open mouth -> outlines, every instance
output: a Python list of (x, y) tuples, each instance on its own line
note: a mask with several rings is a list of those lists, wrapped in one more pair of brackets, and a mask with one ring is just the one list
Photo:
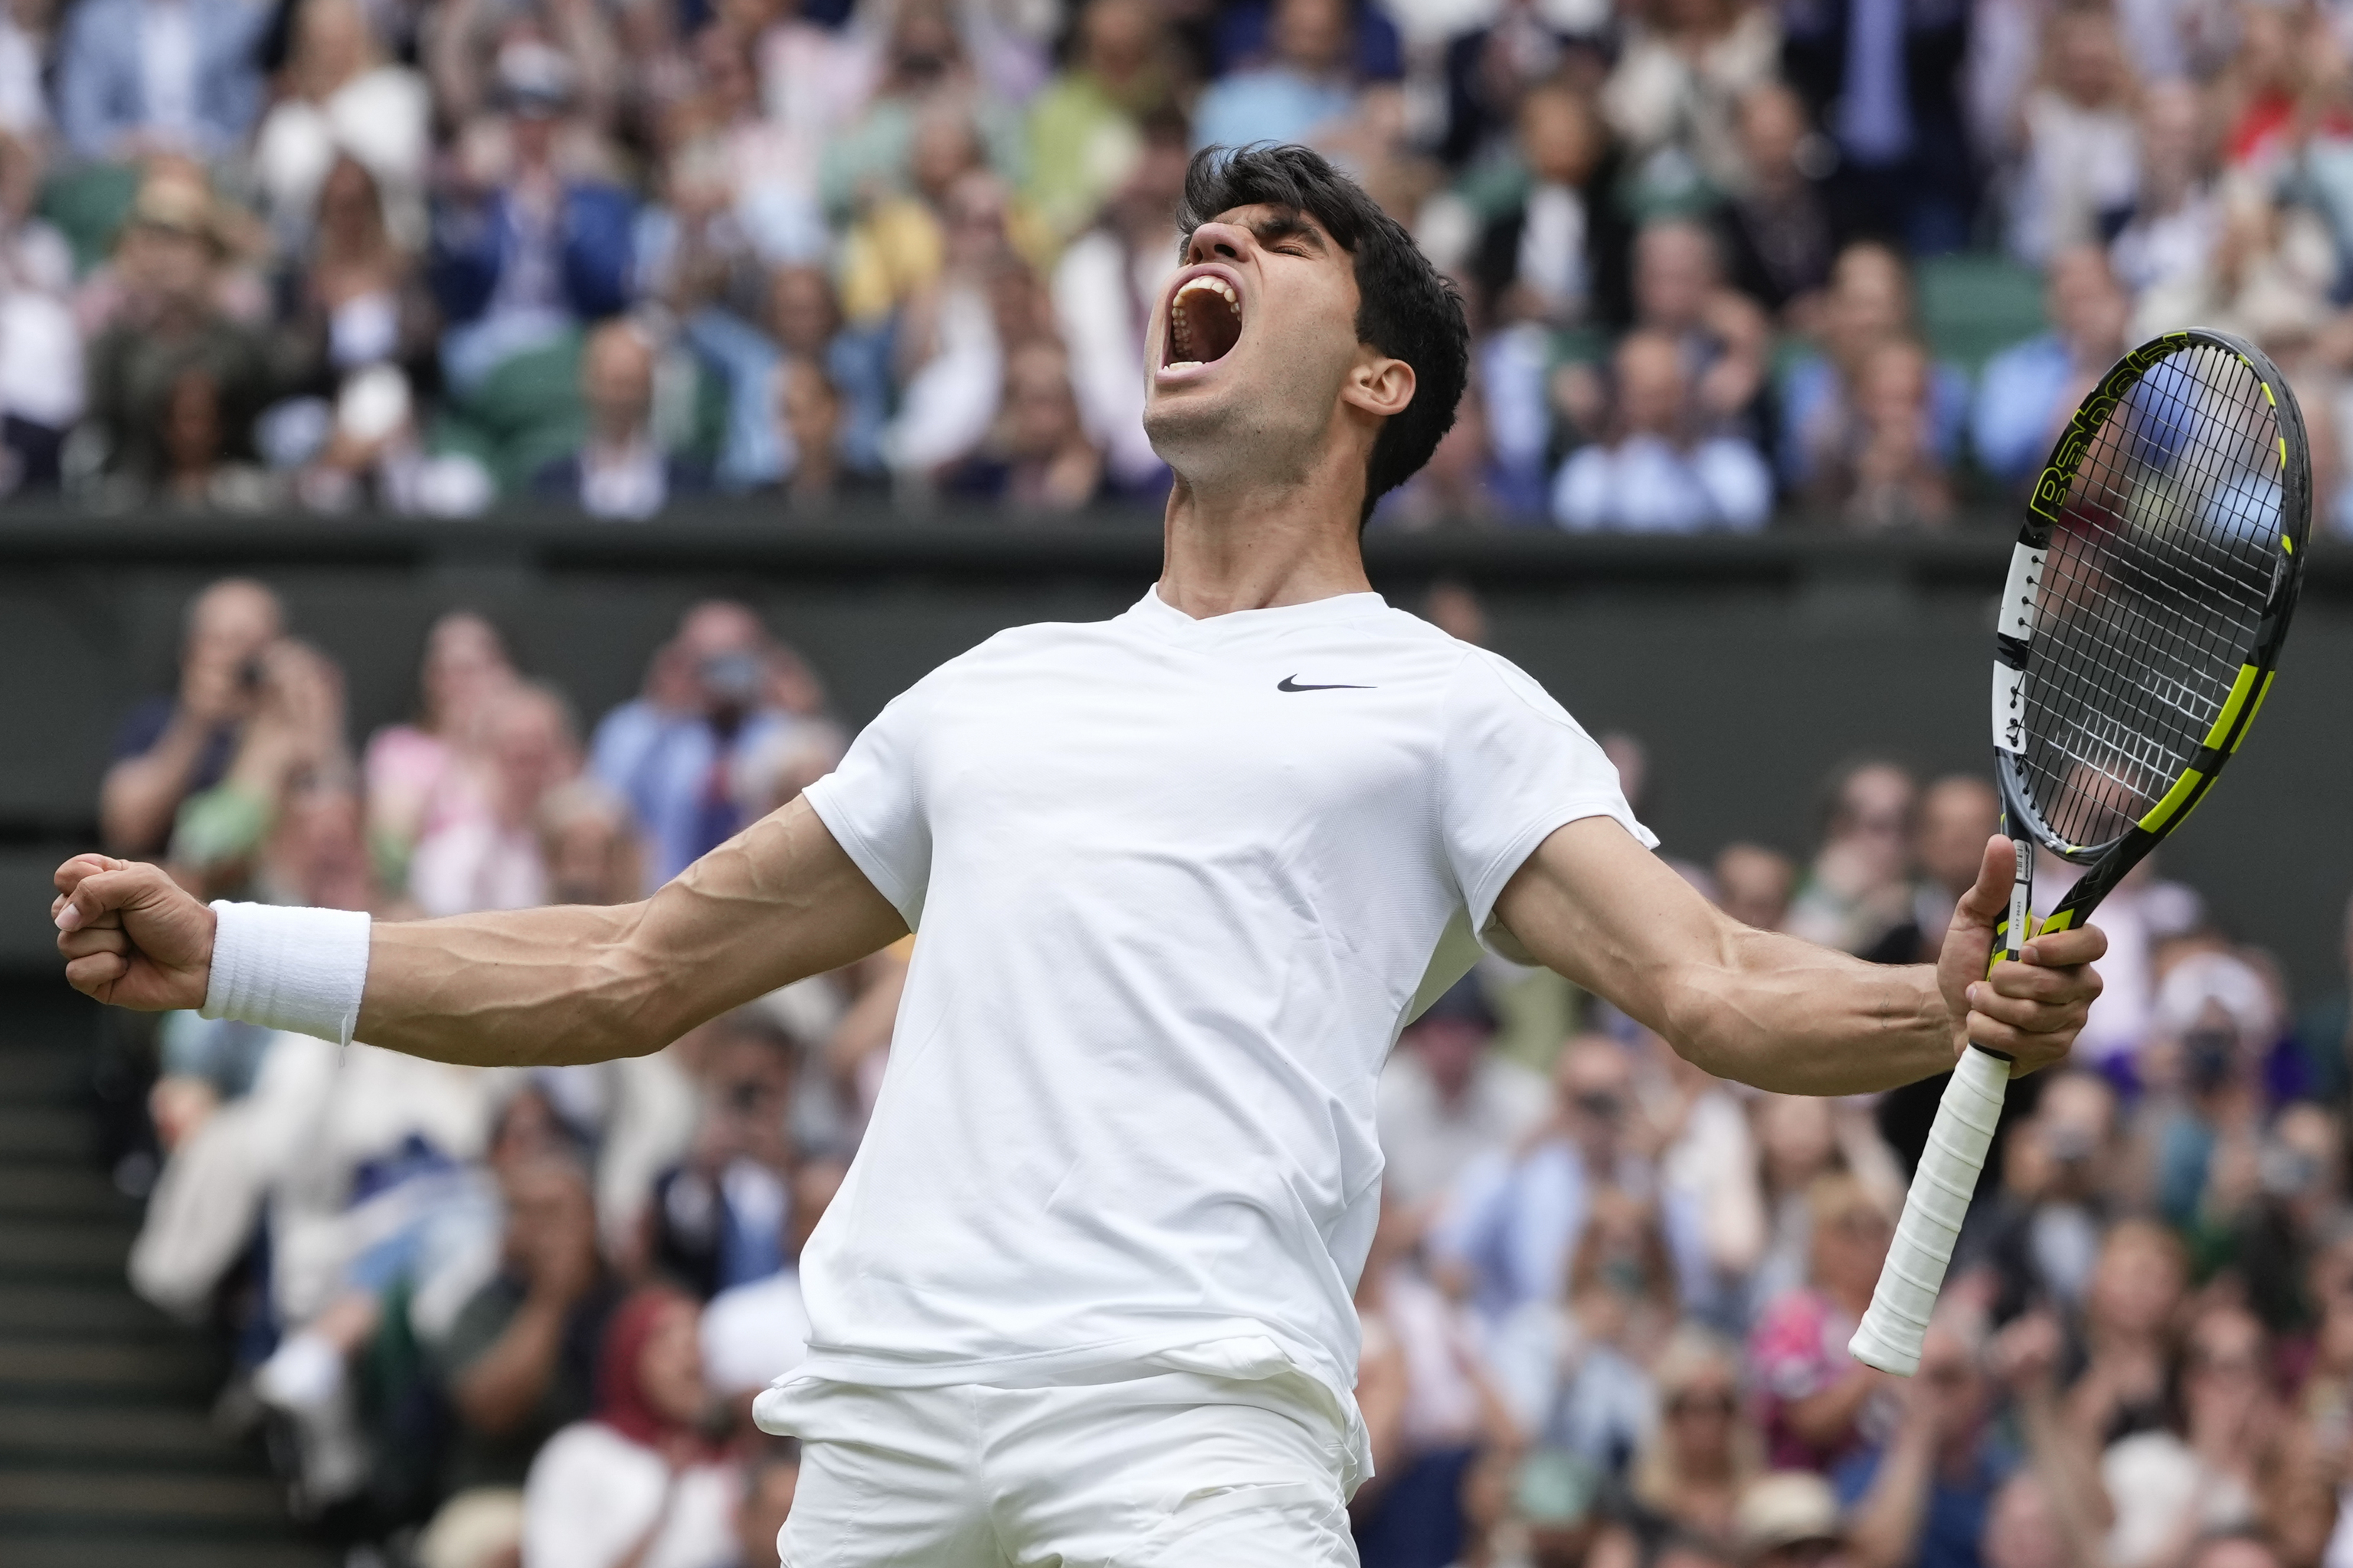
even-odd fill
[(1213, 274), (1201, 274), (1188, 280), (1175, 293), (1169, 308), (1169, 324), (1164, 347), (1164, 369), (1191, 369), (1224, 357), (1238, 342), (1243, 321), (1238, 292), (1230, 283)]

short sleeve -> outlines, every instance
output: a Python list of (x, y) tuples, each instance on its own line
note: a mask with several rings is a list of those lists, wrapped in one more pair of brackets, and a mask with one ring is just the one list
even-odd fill
[(1659, 842), (1636, 818), (1622, 794), (1614, 767), (1598, 746), (1535, 682), (1507, 662), (1482, 652), (1465, 659), (1449, 690), (1446, 736), (1440, 768), (1440, 816), (1445, 849), (1468, 909), (1471, 929), (1484, 936), (1503, 886), (1547, 835), (1567, 822), (1588, 816), (1609, 816), (1648, 848)]
[(935, 672), (895, 699), (857, 736), (836, 770), (808, 786), (803, 795), (851, 860), (902, 916), (911, 931), (918, 927), (930, 874), (933, 842), (921, 768), (923, 719), (943, 673)]

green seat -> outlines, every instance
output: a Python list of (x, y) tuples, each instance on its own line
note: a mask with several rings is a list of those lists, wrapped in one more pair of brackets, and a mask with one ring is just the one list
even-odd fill
[(2042, 275), (2005, 257), (1992, 254), (1958, 254), (1925, 260), (1918, 264), (1915, 283), (1921, 323), (1935, 356), (1959, 365), (1974, 376), (1993, 353), (2044, 330)]
[(506, 496), (525, 493), (538, 469), (577, 450), (586, 431), (586, 411), (579, 388), (579, 366), (583, 338), (573, 331), (543, 345), (518, 353), (500, 363), (470, 393), (451, 395), (434, 429), (431, 446), (438, 451), (465, 451), (484, 460)]
[(58, 228), (71, 248), (78, 275), (86, 274), (111, 253), (118, 231), (137, 194), (142, 177), (136, 166), (125, 164), (92, 164), (71, 168), (52, 175), (45, 183), (37, 200), (37, 214)]

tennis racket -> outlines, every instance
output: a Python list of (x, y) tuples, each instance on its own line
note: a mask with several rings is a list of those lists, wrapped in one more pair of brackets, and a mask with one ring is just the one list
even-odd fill
[[(2250, 343), (2218, 332), (2168, 333), (2125, 355), (2081, 405), (2039, 480), (2014, 551), (1997, 624), (1991, 714), (1998, 790), (2018, 858), (2007, 917), (1997, 925), (1992, 963), (2018, 960), (2028, 933), (2036, 843), (2085, 870), (2033, 934), (2073, 928), (2156, 844), (2181, 825), (2240, 745), (2268, 693), (2300, 585), (2310, 519), (2309, 457), (2302, 416), (2279, 370)], [(1910, 1376), (2004, 1101), (2010, 1060), (1975, 1044), (1962, 1053), (1941, 1101), (1870, 1307), (1849, 1347), (1860, 1361)]]

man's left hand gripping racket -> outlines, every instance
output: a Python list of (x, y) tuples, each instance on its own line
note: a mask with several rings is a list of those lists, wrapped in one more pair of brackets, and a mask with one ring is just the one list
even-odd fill
[[(2267, 694), (2297, 595), (2308, 542), (2310, 464), (2302, 416), (2279, 370), (2253, 344), (2221, 333), (2169, 333), (2126, 355), (2082, 404), (2039, 481), (2015, 549), (1998, 623), (1991, 705), (1997, 779), (2018, 861), (2008, 917), (1998, 927), (1992, 962), (2017, 961), (2027, 937), (2035, 843), (2086, 870), (2034, 934), (2076, 927), (2134, 865), (2187, 818), (2239, 746)], [(1943, 1097), (1871, 1305), (1849, 1348), (1862, 1363), (1905, 1376), (1917, 1369), (1922, 1341), (1999, 1116), (2010, 1070), (2010, 1061), (1975, 1044), (1963, 1052)]]

